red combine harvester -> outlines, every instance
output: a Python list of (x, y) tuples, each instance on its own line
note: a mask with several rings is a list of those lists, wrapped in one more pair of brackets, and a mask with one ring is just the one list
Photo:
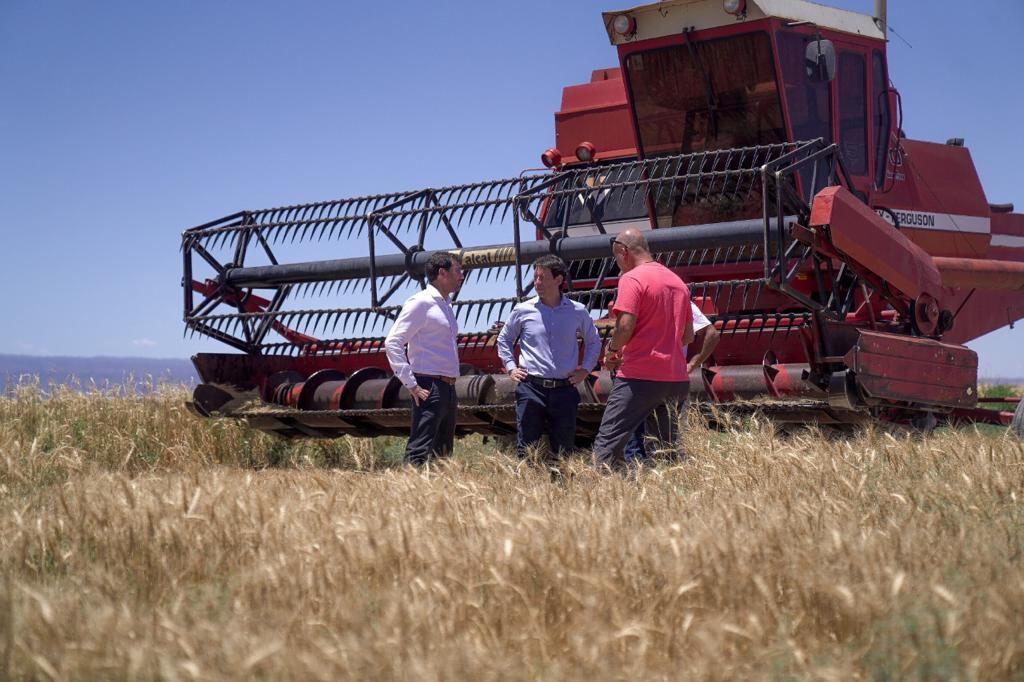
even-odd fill
[[(455, 306), (460, 323), (459, 433), (511, 433), (515, 430), (514, 386), (496, 356), (497, 325), (530, 291), (529, 263), (551, 252), (570, 262), (574, 297), (601, 319), (614, 297), (617, 274), (609, 239), (627, 227), (642, 227), (656, 256), (688, 282), (695, 300), (722, 333), (715, 355), (689, 378), (693, 400), (750, 406), (782, 421), (854, 424), (875, 420), (927, 423), (939, 417), (1009, 424), (1013, 414), (978, 408), (976, 354), (962, 344), (1024, 317), (1024, 215), (987, 201), (968, 151), (958, 139), (942, 144), (906, 139), (902, 133), (899, 96), (888, 80), (883, 2), (874, 18), (798, 0), (668, 0), (604, 16), (605, 25), (621, 66), (595, 71), (590, 83), (564, 88), (561, 112), (555, 114), (557, 146), (541, 156), (548, 169), (499, 180), (236, 213), (183, 232), (185, 319), (187, 330), (222, 341), (238, 353), (200, 353), (193, 360), (202, 379), (191, 404), (199, 414), (246, 418), (253, 427), (286, 436), (406, 434), (411, 400), (386, 363), (382, 339), (404, 297), (423, 284), (422, 265), (435, 250), (459, 252), (471, 273)], [(595, 433), (610, 384), (608, 373), (598, 370), (581, 388), (578, 440), (585, 444)], [(467, 294), (490, 290), (500, 295), (487, 298)]]

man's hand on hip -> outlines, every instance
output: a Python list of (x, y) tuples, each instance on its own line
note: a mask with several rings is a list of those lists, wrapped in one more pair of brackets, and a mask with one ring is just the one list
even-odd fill
[(418, 406), (430, 396), (430, 390), (417, 385), (412, 388), (409, 391), (414, 404)]
[(509, 376), (517, 383), (521, 382), (527, 378), (527, 373), (525, 369), (517, 367), (509, 371)]

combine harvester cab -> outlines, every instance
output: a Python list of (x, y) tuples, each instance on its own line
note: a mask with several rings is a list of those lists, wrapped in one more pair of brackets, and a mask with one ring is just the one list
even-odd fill
[[(714, 356), (690, 377), (693, 398), (724, 403), (752, 400), (778, 420), (853, 424), (873, 419), (912, 420), (936, 413), (1009, 423), (1009, 414), (977, 410), (977, 355), (961, 344), (1024, 316), (1024, 216), (989, 205), (963, 142), (931, 143), (904, 139), (885, 60), (884, 17), (874, 18), (798, 0), (672, 0), (603, 15), (609, 37), (618, 50), (620, 68), (595, 71), (590, 83), (566, 88), (556, 122), (556, 146), (541, 156), (549, 172), (530, 172), (507, 179), (237, 213), (183, 233), (185, 323), (189, 331), (214, 338), (241, 352), (197, 354), (193, 359), (202, 379), (191, 404), (199, 414), (245, 417), (254, 427), (286, 436), (399, 435), (408, 429), (410, 398), (387, 365), (382, 340), (404, 297), (423, 284), (422, 265), (434, 250), (458, 252), (470, 274), (455, 307), (460, 323), (459, 433), (510, 433), (515, 430), (514, 384), (502, 373), (495, 346), (498, 326), (516, 302), (530, 295), (530, 262), (552, 252), (570, 262), (574, 297), (601, 319), (614, 297), (617, 275), (609, 239), (627, 227), (646, 228), (653, 253), (690, 283), (692, 294), (723, 334)], [(611, 379), (597, 370), (581, 390), (580, 443), (594, 436)]]

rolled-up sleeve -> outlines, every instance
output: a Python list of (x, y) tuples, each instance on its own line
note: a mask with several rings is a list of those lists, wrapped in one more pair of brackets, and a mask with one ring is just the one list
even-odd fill
[(517, 341), (521, 332), (521, 318), (518, 306), (511, 311), (509, 318), (503, 326), (498, 336), (497, 345), (499, 357), (506, 371), (510, 371), (514, 369), (518, 366), (515, 359), (513, 348), (514, 343)]
[(590, 315), (587, 311), (580, 311), (579, 314), (581, 318), (579, 330), (583, 339), (584, 345), (584, 353), (582, 363), (582, 368), (589, 370), (593, 370), (597, 363), (601, 348), (601, 342), (594, 322)]
[(409, 341), (426, 323), (429, 302), (411, 299), (404, 305), (387, 336), (385, 340), (385, 349), (388, 360), (395, 374), (406, 388), (412, 389), (416, 384), (412, 368), (408, 361), (406, 348)]

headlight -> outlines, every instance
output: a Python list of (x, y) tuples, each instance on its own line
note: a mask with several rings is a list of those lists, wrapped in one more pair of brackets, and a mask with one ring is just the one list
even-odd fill
[(745, 8), (746, 0), (723, 0), (723, 7), (726, 12), (738, 16), (745, 14)]
[(615, 17), (613, 21), (613, 30), (620, 35), (627, 38), (633, 36), (636, 31), (636, 20), (631, 16), (623, 14)]

